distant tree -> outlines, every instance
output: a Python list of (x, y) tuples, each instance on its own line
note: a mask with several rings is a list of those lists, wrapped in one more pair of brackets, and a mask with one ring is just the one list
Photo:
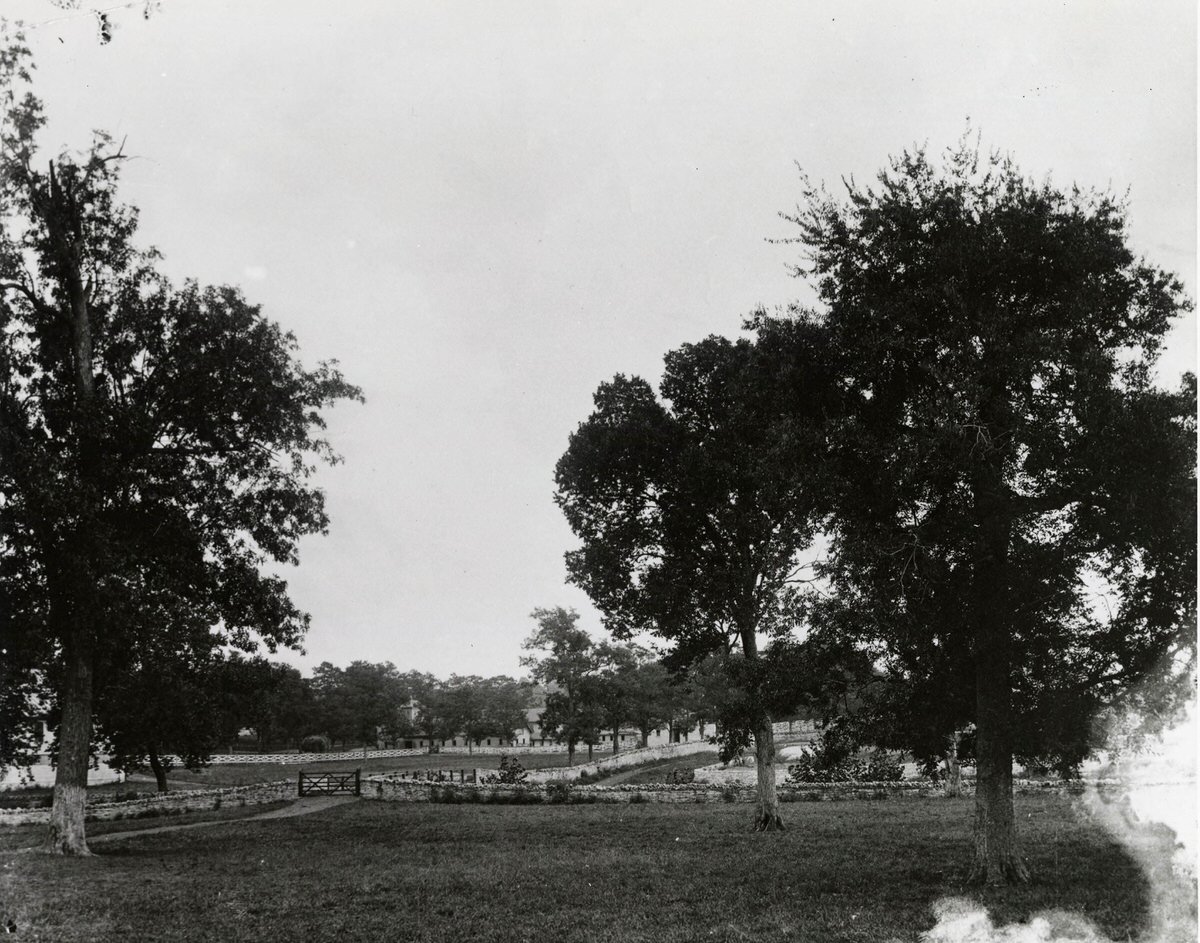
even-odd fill
[(671, 696), (671, 675), (659, 661), (649, 660), (636, 665), (633, 669), (621, 674), (622, 696), (626, 721), (639, 731), (641, 747), (647, 747), (650, 733), (669, 723), (672, 711)]
[[(618, 375), (595, 393), (595, 410), (573, 435), (556, 469), (557, 501), (582, 546), (566, 555), (569, 578), (588, 593), (617, 638), (648, 630), (673, 644), (669, 657), (679, 666), (738, 648), (749, 663), (759, 660), (763, 639), (790, 629), (786, 604), (789, 586), (820, 523), (828, 488), (823, 483), (827, 415), (836, 406), (837, 390), (823, 331), (813, 323), (780, 321), (763, 315), (756, 318), (757, 340), (730, 341), (715, 336), (667, 354), (659, 399), (644, 380)], [(782, 828), (775, 785), (773, 732), (765, 700), (759, 700), (753, 716), (744, 715), (755, 744), (759, 795), (755, 830)]]
[(811, 188), (795, 221), (844, 382), (849, 406), (837, 440), (841, 471), (830, 577), (836, 608), (823, 627), (884, 655), (884, 673), (910, 680), (896, 712), (910, 711), (927, 691), (940, 714), (915, 733), (948, 736), (973, 721), (977, 772), (973, 878), (988, 883), (1025, 881), (1029, 875), (1019, 853), (1012, 795), (1013, 756), (1041, 751), (1071, 762), (1093, 746), (1092, 722), (1101, 711), (1149, 687), (1168, 705), (1192, 688), (1195, 662), (1195, 382), (1190, 374), (1175, 391), (1156, 387), (1152, 365), (1172, 320), (1191, 306), (1176, 278), (1136, 258), (1129, 247), (1125, 206), (1106, 195), (1030, 181), (1004, 157), (986, 158), (965, 141), (939, 167), (921, 151), (896, 157), (871, 189), (851, 183), (844, 203)]
[(87, 854), (83, 805), (92, 739), (94, 698), (115, 676), (106, 663), (120, 660), (141, 594), (173, 595), (202, 614), (224, 642), (246, 649), (298, 644), (308, 620), (290, 601), (284, 579), (264, 572), (269, 561), (294, 562), (300, 537), (326, 529), (323, 495), (308, 481), (317, 461), (335, 458), (321, 434), (323, 408), (357, 393), (331, 365), (307, 371), (296, 360), (296, 342), (233, 288), (175, 287), (155, 271), (158, 255), (134, 247), (137, 212), (116, 199), (122, 151), (101, 134), (84, 153), (38, 157), (34, 136), (44, 121), (40, 103), (29, 89), (29, 52), (18, 36), (6, 38), (0, 56), (0, 493), (0, 594), (7, 602), (0, 646), (26, 673), (17, 686), (36, 678), (57, 716), (57, 772), (47, 847), (58, 853)]
[(429, 740), (429, 753), (437, 752), (439, 742), (455, 737), (459, 731), (460, 718), (456, 712), (454, 700), (445, 686), (440, 683), (425, 690), (414, 722), (416, 731)]
[(247, 718), (248, 724), (254, 729), (259, 742), (259, 751), (266, 751), (273, 742), (296, 746), (312, 721), (312, 691), (297, 668), (281, 663), (271, 663), (268, 667), (259, 693)]
[(496, 676), (484, 680), (484, 721), (481, 735), (498, 738), (510, 744), (515, 733), (526, 725), (526, 712), (531, 700), (530, 685), (506, 676)]
[(353, 740), (363, 745), (375, 743), (383, 730), (393, 725), (400, 708), (409, 698), (408, 688), (392, 662), (375, 663), (359, 660), (342, 669), (325, 661), (314, 669), (312, 684), (317, 717), (330, 737), (345, 743)]
[(644, 650), (632, 645), (604, 642), (597, 646), (597, 654), (599, 671), (596, 682), (590, 696), (599, 710), (601, 727), (611, 732), (613, 754), (620, 752), (620, 730), (626, 724), (631, 722), (633, 711), (633, 689), (639, 664), (649, 657)]
[(540, 723), (548, 735), (567, 745), (569, 763), (573, 765), (576, 745), (581, 741), (594, 745), (601, 722), (593, 696), (594, 689), (589, 686), (585, 700), (584, 679), (594, 674), (599, 663), (595, 644), (586, 631), (578, 627), (578, 613), (558, 607), (554, 609), (536, 609), (532, 614), (539, 627), (524, 643), (525, 650), (543, 652), (541, 656), (532, 655), (521, 658), (521, 664), (529, 669), (534, 680), (543, 684), (553, 684), (558, 689), (547, 695)]
[(529, 696), (528, 686), (523, 685), (511, 678), (500, 676), (485, 678), (474, 676), (465, 677), (454, 675), (444, 684), (443, 695), (449, 716), (447, 722), (466, 737), (469, 750), (485, 738), (495, 738), (507, 743), (512, 739), (513, 733), (525, 724), (525, 711)]

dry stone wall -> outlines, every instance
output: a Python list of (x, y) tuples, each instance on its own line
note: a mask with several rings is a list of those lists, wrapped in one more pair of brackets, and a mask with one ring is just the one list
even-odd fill
[[(217, 789), (180, 791), (117, 802), (88, 802), (84, 818), (89, 821), (100, 821), (211, 810), (225, 807), (263, 804), (297, 798), (297, 784), (293, 779), (277, 782)], [(50, 809), (46, 808), (0, 810), (0, 825), (45, 824), (49, 822)]]
[[(600, 803), (750, 803), (756, 801), (756, 789), (746, 785), (701, 783), (672, 785), (599, 785), (581, 786), (562, 783), (521, 785), (438, 784), (377, 776), (363, 782), (363, 796), (369, 799), (396, 802), (430, 802), (448, 804), (501, 803), (593, 804)], [(780, 786), (778, 793), (781, 802), (920, 799), (943, 798), (945, 794), (943, 786), (926, 781), (868, 783), (820, 783)], [(1112, 787), (1115, 783), (1041, 783), (1021, 782), (1014, 784), (1017, 794), (1041, 793), (1051, 790), (1080, 792), (1089, 787)], [(963, 795), (970, 795), (974, 790), (966, 788)]]

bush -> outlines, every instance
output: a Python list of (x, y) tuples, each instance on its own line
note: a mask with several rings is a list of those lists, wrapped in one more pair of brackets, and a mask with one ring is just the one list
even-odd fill
[(321, 735), (307, 735), (300, 741), (299, 748), (300, 752), (305, 753), (321, 753), (328, 752), (331, 748), (332, 744), (328, 737)]
[(738, 797), (738, 790), (736, 786), (732, 784), (726, 784), (721, 790), (721, 799), (727, 803), (732, 803), (737, 801)]
[(570, 783), (560, 780), (553, 780), (546, 783), (546, 794), (547, 802), (554, 804), (562, 804), (570, 801), (572, 792), (572, 787)]
[(866, 780), (874, 782), (899, 782), (903, 776), (903, 766), (899, 759), (881, 750), (877, 750), (872, 753), (866, 768)]
[(857, 758), (855, 745), (848, 736), (834, 728), (829, 728), (823, 732), (810, 748), (804, 750), (797, 762), (788, 767), (788, 783), (845, 782), (861, 781), (866, 777), (868, 767)]
[(517, 759), (506, 754), (501, 754), (498, 773), (488, 774), (481, 778), (480, 783), (490, 785), (518, 785), (527, 782), (528, 775), (521, 764)]
[(629, 800), (630, 804), (640, 804), (645, 803), (648, 801), (644, 794), (640, 792), (636, 792), (631, 795)]

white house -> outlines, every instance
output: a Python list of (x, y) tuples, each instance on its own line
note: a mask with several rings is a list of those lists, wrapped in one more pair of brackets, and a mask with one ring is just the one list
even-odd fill
[[(44, 721), (38, 720), (35, 724), (35, 729), (40, 741), (39, 751), (33, 764), (28, 767), (9, 767), (0, 774), (0, 790), (20, 789), (34, 786), (49, 787), (54, 785), (55, 769), (51, 764), (50, 751), (52, 740), (52, 735)], [(88, 772), (88, 786), (124, 781), (124, 774), (109, 767), (101, 757)]]

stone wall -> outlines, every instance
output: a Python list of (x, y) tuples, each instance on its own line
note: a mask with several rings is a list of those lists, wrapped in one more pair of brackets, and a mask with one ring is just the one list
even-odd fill
[[(750, 803), (756, 801), (756, 790), (746, 785), (701, 783), (673, 785), (577, 785), (565, 783), (545, 783), (525, 785), (489, 785), (433, 783), (389, 779), (386, 775), (363, 780), (363, 796), (368, 799), (397, 802), (478, 803), (536, 803), (559, 804), (630, 803)], [(869, 783), (819, 783), (781, 786), (778, 791), (780, 803), (863, 800), (937, 799), (945, 796), (943, 787), (926, 781)], [(1080, 793), (1089, 788), (1113, 788), (1120, 785), (1109, 781), (1095, 783), (1022, 781), (1014, 784), (1016, 794), (1025, 795), (1057, 791)], [(964, 785), (963, 795), (972, 795), (973, 785)]]
[[(497, 802), (562, 803), (578, 804), (655, 802), (660, 803), (754, 802), (757, 795), (753, 788), (737, 785), (719, 786), (715, 784), (591, 785), (584, 786), (562, 783), (542, 783), (519, 786), (509, 785), (442, 784), (393, 779), (381, 775), (363, 782), (363, 796), (369, 799), (398, 802), (479, 803)], [(944, 795), (940, 787), (927, 783), (817, 784), (781, 787), (779, 793), (780, 802), (815, 801), (833, 801), (855, 799), (923, 798)]]
[[(256, 805), (297, 798), (297, 784), (294, 780), (216, 789), (180, 791), (117, 802), (112, 801), (88, 802), (84, 818), (89, 821), (100, 821), (123, 818), (147, 817), (210, 810), (231, 806)], [(45, 824), (49, 822), (50, 808), (32, 809), (0, 810), (0, 825)]]

